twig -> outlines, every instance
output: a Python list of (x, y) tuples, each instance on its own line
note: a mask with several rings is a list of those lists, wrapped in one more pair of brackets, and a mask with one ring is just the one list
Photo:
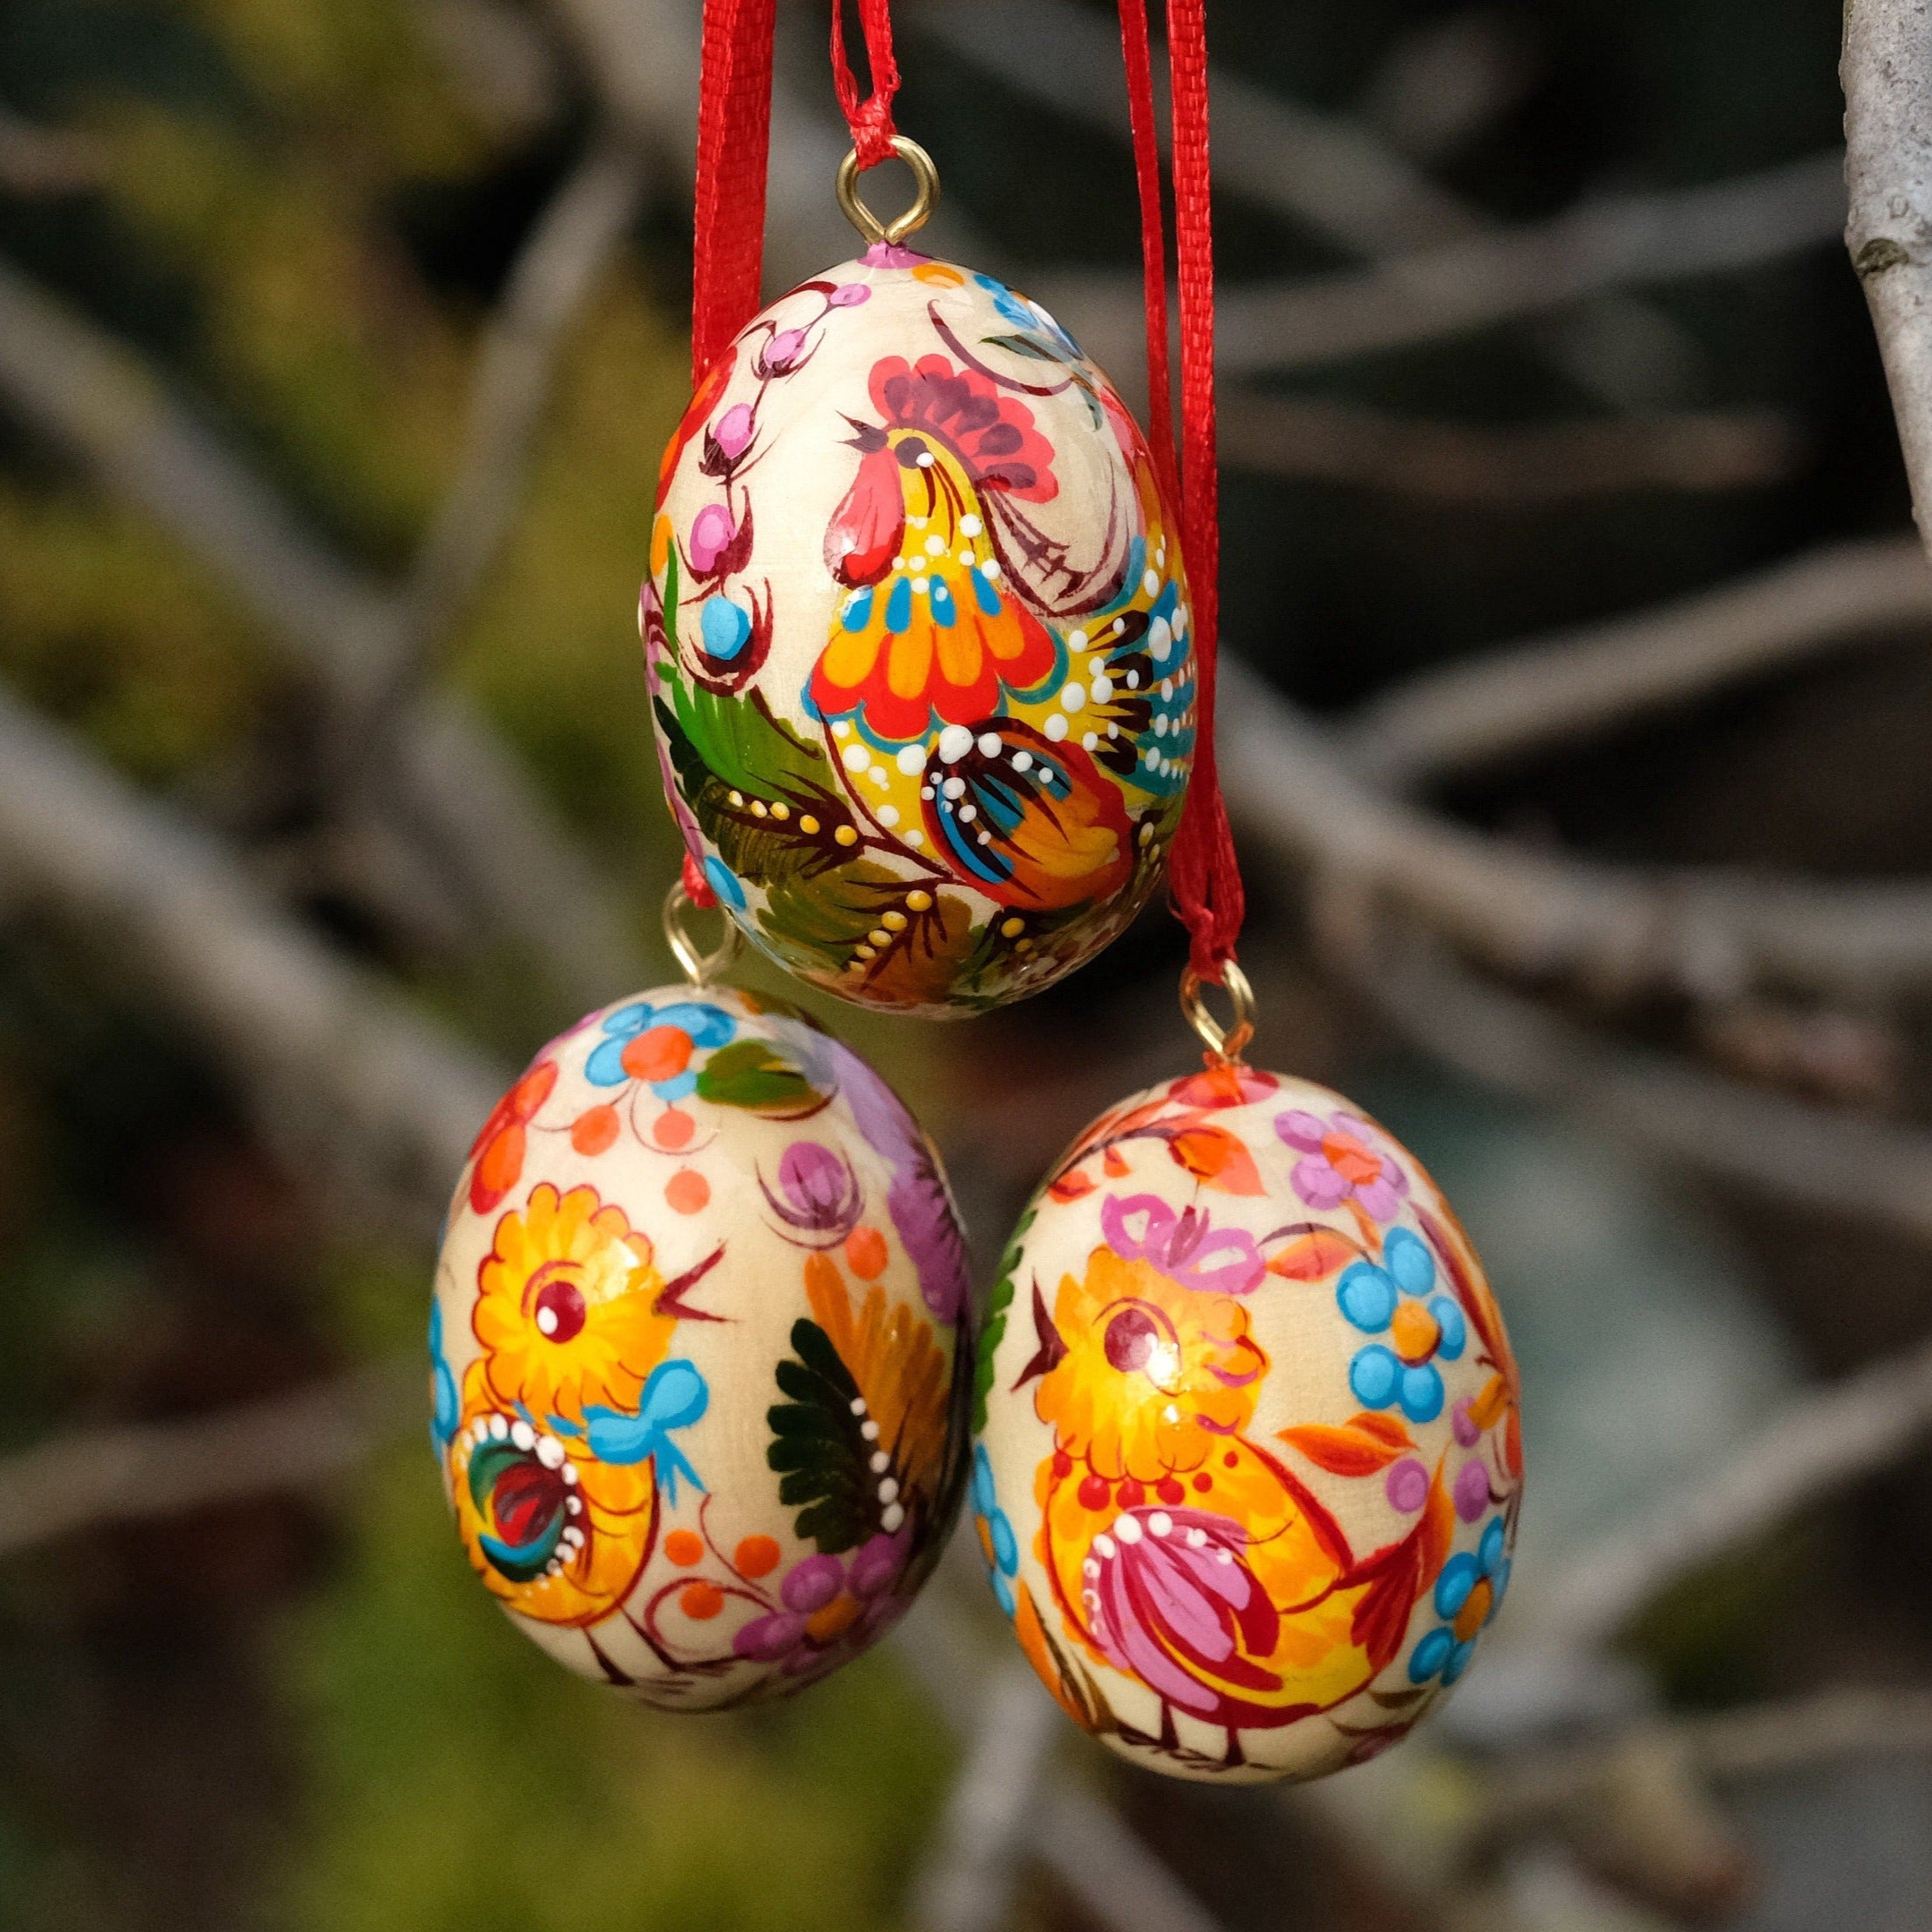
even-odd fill
[(1932, 885), (1810, 882), (1744, 876), (1710, 869), (1651, 870), (1540, 854), (1455, 824), (1365, 783), (1319, 725), (1236, 663), (1222, 665), (1222, 766), (1231, 811), (1249, 838), (1279, 860), (1403, 908), (1461, 948), (1516, 976), (1563, 975), (1606, 998), (1659, 988), (1704, 997), (1733, 997), (1757, 984), (1872, 996), (1932, 984)]
[(173, 1516), (274, 1491), (307, 1488), (348, 1468), (422, 1415), (424, 1376), (421, 1361), (414, 1357), (378, 1362), (297, 1392), (179, 1421), (76, 1430), (0, 1461), (0, 1558), (86, 1528)]
[(367, 746), (371, 730), (416, 692), (435, 648), (447, 638), (502, 545), (523, 494), (534, 446), (567, 332), (585, 304), (644, 200), (648, 164), (629, 141), (599, 143), (555, 193), (517, 256), (480, 354), (457, 470), (391, 612), (368, 691), (347, 694), (343, 717), (354, 740)]
[[(1818, 155), (1758, 173), (1680, 191), (1589, 201), (1559, 217), (1390, 258), (1369, 270), (1261, 286), (1231, 287), (1217, 299), (1217, 367), (1229, 378), (1311, 368), (1397, 348), (1412, 347), (1539, 314), (1615, 289), (1742, 270), (1777, 260), (1832, 238), (1844, 220), (1841, 159), (1835, 154)], [(1124, 366), (1133, 341), (1127, 288), (1116, 276), (1063, 276), (1035, 290), (1082, 327), (1100, 360)]]
[(1223, 396), (1219, 441), (1222, 461), (1229, 467), (1284, 478), (1333, 482), (1458, 505), (1544, 506), (1646, 489), (1698, 493), (1764, 486), (1789, 473), (1797, 442), (1785, 421), (1768, 411), (1713, 412), (1635, 416), (1504, 428), (1400, 417), (1353, 405), (1230, 388)]
[(0, 192), (24, 199), (39, 199), (79, 192), (98, 185), (101, 176), (101, 156), (96, 144), (83, 134), (44, 128), (0, 104)]
[[(0, 394), (109, 491), (137, 505), (225, 578), (269, 637), (293, 648), (326, 691), (362, 691), (379, 677), (393, 616), (385, 594), (300, 528), (271, 491), (172, 396), (144, 362), (0, 262)], [(461, 697), (441, 692), (426, 700), (399, 735), (389, 802), (498, 926), (544, 961), (571, 996), (591, 1004), (637, 976), (640, 955), (607, 889), (535, 795), (492, 732)]]
[(1865, 290), (1882, 355), (1921, 534), (1932, 544), (1932, 36), (1922, 0), (1846, 0), (1840, 72), (1846, 102), (1845, 179), (1850, 208), (1844, 239)]
[(503, 1082), (470, 1050), (430, 1032), (388, 986), (354, 967), (277, 912), (219, 846), (136, 792), (59, 732), (10, 700), (0, 696), (0, 870), (13, 905), (46, 913), (170, 1007), (241, 1086), (270, 1139), (319, 1158), (346, 1179), (407, 1205), (432, 1228), (447, 1186)]
[(1702, 696), (1736, 680), (1767, 674), (1883, 630), (1932, 619), (1932, 576), (1916, 541), (1900, 537), (1831, 545), (1679, 602), (1519, 644), (1422, 674), (1368, 704), (1344, 732), (1341, 743), (1355, 766), (1387, 784), (1409, 785), (1477, 773)]
[(1346, 909), (1331, 906), (1323, 929), (1344, 958), (1349, 974), (1399, 1030), (1440, 1060), (1499, 1090), (1564, 1110), (1656, 1155), (1789, 1204), (1889, 1229), (1919, 1244), (1932, 1242), (1932, 1136), (1866, 1116), (1832, 1110), (1712, 1075), (1661, 1053), (1611, 1043), (1561, 1019), (1538, 1004), (1481, 983), (1425, 942), (1366, 936)]
[(1707, 1774), (1718, 1778), (1744, 1778), (1811, 1766), (1823, 1760), (1932, 1754), (1932, 1690), (1915, 1687), (1886, 1689), (1848, 1687), (1679, 1722), (1696, 1760)]
[(1665, 1497), (1622, 1533), (1600, 1536), (1569, 1563), (1560, 1579), (1517, 1611), (1516, 1639), (1532, 1614), (1536, 1625), (1580, 1648), (1601, 1644), (1673, 1581), (1774, 1528), (1802, 1508), (1896, 1460), (1932, 1428), (1932, 1345), (1923, 1345), (1818, 1392), (1797, 1397), (1713, 1472)]
[[(1489, 227), (1484, 214), (1433, 181), (1365, 124), (1290, 102), (1231, 72), (1217, 69), (1211, 77), (1217, 184), (1292, 220), (1355, 259), (1376, 261), (1480, 234)], [(1072, 118), (1124, 137), (1128, 125), (1117, 39), (1101, 16), (1056, 0), (938, 0), (914, 17), (922, 31), (1015, 88)], [(1684, 361), (1695, 353), (1671, 321), (1648, 310), (1633, 318), (1631, 299), (1613, 293), (1591, 317), (1555, 323), (1544, 332), (1544, 346), (1557, 365), (1592, 395), (1618, 404), (1633, 401), (1620, 371), (1612, 374), (1600, 351), (1601, 337), (1634, 322), (1645, 337), (1662, 340), (1668, 360)], [(1125, 289), (1096, 332), (1089, 322), (1088, 346), (1116, 372), (1134, 368), (1132, 332), (1142, 326)], [(1166, 63), (1156, 55), (1157, 86)]]
[(1007, 1922), (1014, 1865), (1030, 1837), (1041, 1772), (1060, 1733), (1061, 1716), (1023, 1658), (1014, 1656), (982, 1676), (965, 1759), (951, 1788), (945, 1813), (913, 1890), (910, 1918), (926, 1932), (990, 1932)]

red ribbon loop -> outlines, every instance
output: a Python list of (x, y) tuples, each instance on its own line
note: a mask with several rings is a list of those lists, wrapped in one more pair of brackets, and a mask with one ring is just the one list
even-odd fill
[[(1172, 121), (1172, 165), (1181, 365), (1181, 432), (1178, 496), (1190, 590), (1197, 685), (1195, 749), (1187, 798), (1170, 858), (1170, 894), (1174, 911), (1191, 934), (1190, 966), (1200, 977), (1217, 985), (1235, 949), (1244, 915), (1244, 893), (1218, 775), (1214, 746), (1218, 616), (1218, 494), (1214, 356), (1214, 278), (1204, 0), (1168, 0), (1167, 17)], [(1152, 450), (1164, 485), (1173, 494), (1174, 456), (1158, 145), (1146, 0), (1118, 0), (1137, 175), (1141, 199)]]
[(833, 0), (830, 45), (834, 80), (839, 103), (849, 127), (861, 172), (892, 158), (897, 134), (892, 104), (901, 82), (894, 54), (888, 0), (857, 0), (873, 91), (863, 99), (847, 55), (844, 31), (844, 0)]

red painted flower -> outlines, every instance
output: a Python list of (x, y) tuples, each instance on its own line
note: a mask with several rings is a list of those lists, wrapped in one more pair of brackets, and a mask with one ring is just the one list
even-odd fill
[(478, 1214), (493, 1211), (520, 1180), (527, 1147), (527, 1127), (555, 1088), (558, 1070), (554, 1061), (538, 1060), (497, 1103), (472, 1146), (472, 1168), (469, 1190), (470, 1205)]

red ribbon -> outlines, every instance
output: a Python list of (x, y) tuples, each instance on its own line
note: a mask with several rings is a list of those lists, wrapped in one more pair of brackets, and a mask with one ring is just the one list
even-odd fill
[[(1167, 0), (1175, 234), (1180, 315), (1182, 430), (1177, 460), (1173, 430), (1159, 151), (1146, 0), (1118, 0), (1137, 179), (1141, 204), (1152, 452), (1165, 494), (1180, 504), (1182, 544), (1189, 574), (1196, 684), (1196, 746), (1188, 796), (1169, 862), (1171, 901), (1191, 935), (1190, 964), (1203, 979), (1218, 984), (1240, 933), (1245, 900), (1214, 755), (1218, 633), (1218, 516), (1214, 360), (1214, 285), (1204, 0)], [(694, 385), (759, 308), (767, 168), (775, 0), (704, 0), (692, 309)], [(891, 107), (900, 84), (887, 0), (857, 0), (872, 89), (864, 97), (846, 55), (843, 0), (832, 0), (831, 58), (836, 88), (863, 170), (891, 156), (896, 132)]]
[[(1172, 123), (1172, 165), (1181, 365), (1180, 521), (1191, 597), (1197, 690), (1194, 760), (1182, 821), (1170, 856), (1170, 893), (1173, 909), (1191, 934), (1190, 965), (1201, 978), (1217, 984), (1234, 954), (1244, 914), (1244, 893), (1218, 775), (1214, 744), (1218, 619), (1219, 537), (1214, 354), (1214, 283), (1204, 0), (1167, 0)], [(1146, 0), (1119, 0), (1138, 185), (1141, 200), (1152, 450), (1164, 484), (1172, 493), (1174, 464), (1158, 148)]]

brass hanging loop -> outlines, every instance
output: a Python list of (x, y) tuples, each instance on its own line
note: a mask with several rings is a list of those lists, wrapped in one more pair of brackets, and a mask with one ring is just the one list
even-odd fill
[(697, 989), (703, 990), (733, 967), (743, 948), (743, 934), (730, 916), (720, 910), (724, 929), (719, 942), (708, 952), (702, 948), (691, 932), (691, 920), (700, 909), (692, 902), (681, 879), (673, 883), (663, 903), (662, 923), (667, 943), (688, 980)]
[(1211, 1012), (1207, 1000), (1207, 984), (1190, 967), (1182, 973), (1180, 989), (1180, 1006), (1188, 1024), (1206, 1045), (1211, 1056), (1220, 1063), (1238, 1065), (1253, 1036), (1255, 1004), (1252, 988), (1245, 974), (1231, 958), (1223, 963), (1222, 988), (1228, 996), (1232, 1008), (1231, 1023), (1224, 1028)]
[(868, 244), (897, 245), (926, 223), (940, 200), (940, 184), (936, 166), (928, 151), (917, 143), (902, 136), (895, 136), (892, 144), (895, 154), (908, 165), (915, 179), (915, 194), (912, 204), (891, 222), (882, 222), (865, 204), (858, 192), (859, 163), (856, 148), (850, 150), (839, 166), (836, 182), (836, 196), (842, 211)]

